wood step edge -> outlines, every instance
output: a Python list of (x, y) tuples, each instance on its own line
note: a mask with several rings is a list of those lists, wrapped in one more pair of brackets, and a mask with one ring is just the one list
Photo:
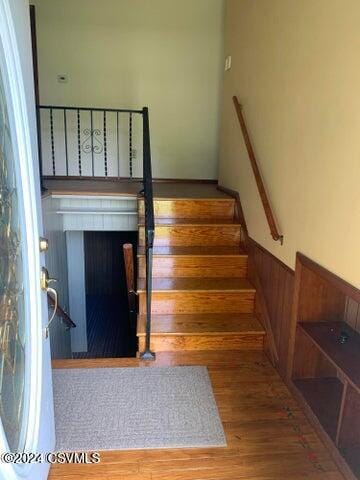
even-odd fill
[[(230, 332), (225, 332), (220, 330), (216, 332), (211, 331), (193, 332), (151, 332), (151, 337), (180, 337), (187, 336), (191, 337), (212, 336), (214, 337), (219, 336), (228, 336), (228, 337), (241, 335), (252, 336), (252, 335), (257, 336), (264, 335), (267, 333), (262, 329), (257, 330), (250, 330), (252, 331), (245, 330)], [(137, 332), (136, 335), (138, 337), (143, 337), (147, 336), (145, 332)]]
[[(160, 288), (153, 285), (152, 292), (155, 293), (164, 293), (169, 292), (173, 293), (177, 292), (182, 293), (186, 292), (207, 293), (231, 293), (235, 292), (250, 293), (256, 293), (256, 288), (249, 284), (250, 285), (239, 287), (229, 287), (225, 288), (220, 286), (215, 288), (210, 288), (205, 286), (202, 288), (191, 288), (191, 285), (187, 288), (181, 287), (183, 288), (178, 287), (172, 288), (169, 285), (169, 288)], [(146, 293), (146, 286), (142, 287), (137, 287), (137, 293)], [(204, 280), (204, 277), (186, 277), (192, 280), (198, 279)], [(211, 277), (210, 280), (218, 280), (222, 277)], [(164, 278), (156, 277), (155, 280), (164, 280)], [(236, 277), (227, 277), (227, 279), (239, 279)], [(137, 279), (143, 282), (145, 279), (141, 277)], [(170, 278), (170, 280), (175, 280), (176, 282), (177, 278)]]
[[(235, 199), (232, 197), (202, 197), (198, 198), (190, 197), (159, 197), (153, 196), (153, 200), (158, 202), (163, 201), (174, 201), (174, 202), (178, 201), (205, 202), (222, 202), (235, 203)], [(138, 197), (139, 202), (144, 202), (144, 198), (142, 197)]]
[[(254, 288), (220, 289), (205, 289), (207, 288), (199, 289), (159, 289), (153, 288), (151, 293), (195, 293), (193, 292), (200, 293), (233, 293), (237, 292), (246, 293), (256, 293), (256, 289)], [(141, 288), (136, 290), (138, 294), (146, 293), (146, 288)], [(141, 280), (145, 277), (140, 277)], [(241, 277), (233, 277), (236, 278), (243, 278)], [(155, 278), (161, 278), (160, 276)], [(191, 278), (197, 278), (196, 276)], [(218, 277), (213, 277), (216, 278)]]
[[(250, 329), (241, 329), (241, 320), (239, 323), (239, 328), (229, 331), (225, 331), (221, 329), (217, 330), (210, 330), (194, 331), (188, 330), (172, 332), (170, 331), (156, 331), (151, 333), (151, 336), (170, 336), (174, 337), (189, 336), (224, 336), (247, 335), (265, 335), (266, 333), (258, 318), (254, 316), (253, 322), (254, 326)], [(145, 328), (146, 324), (144, 315), (138, 315), (138, 322), (139, 328), (137, 331), (137, 337), (143, 337), (146, 335)]]
[[(195, 222), (191, 222), (192, 218), (164, 217), (155, 218), (155, 227), (216, 227), (227, 227), (232, 228), (237, 226), (242, 227), (239, 221), (235, 219), (228, 217), (218, 217), (204, 218), (204, 223)], [(138, 217), (138, 228), (145, 228), (145, 221), (143, 217)], [(156, 223), (158, 219), (161, 223)], [(164, 222), (169, 219), (169, 223)], [(192, 220), (196, 220), (195, 218)], [(213, 220), (212, 222), (209, 220)]]
[[(221, 253), (206, 254), (196, 253), (187, 253), (189, 254), (183, 253), (184, 254), (168, 253), (163, 254), (161, 253), (155, 253), (153, 250), (153, 258), (187, 258), (191, 257), (208, 258), (215, 258), (219, 257), (224, 258), (234, 258), (243, 257), (248, 258), (249, 254), (245, 252), (236, 254), (235, 253), (231, 254)], [(145, 253), (137, 253), (137, 258), (141, 258), (145, 257)]]

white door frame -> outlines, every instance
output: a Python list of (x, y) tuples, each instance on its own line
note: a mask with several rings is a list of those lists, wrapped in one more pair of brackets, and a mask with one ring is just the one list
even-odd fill
[[(39, 231), (40, 203), (39, 192), (35, 182), (39, 174), (37, 167), (34, 167), (34, 157), (33, 144), (31, 136), (29, 115), (23, 75), (12, 11), (9, 3), (15, 0), (0, 0), (0, 51), (0, 60), (3, 73), (6, 95), (8, 99), (8, 112), (11, 129), (14, 134), (13, 146), (17, 175), (18, 196), (23, 214), (21, 219), (23, 252), (24, 276), (24, 292), (26, 323), (28, 331), (25, 356), (27, 365), (25, 369), (25, 381), (27, 385), (25, 389), (24, 409), (25, 427), (21, 433), (25, 452), (39, 452), (39, 444), (41, 417), (45, 414), (41, 410), (42, 403), (44, 372), (43, 365), (45, 352), (49, 353), (49, 341), (44, 339), (43, 330), (47, 317), (46, 295), (40, 291), (40, 271), (43, 261), (39, 249)], [(44, 478), (40, 471), (46, 471), (49, 466), (29, 465), (17, 465), (0, 463), (0, 477), (5, 480), (32, 479), (37, 471), (36, 478)], [(0, 450), (5, 452), (8, 447), (3, 427), (0, 420)], [(51, 423), (51, 407), (47, 413)], [(48, 363), (50, 359), (48, 354)]]

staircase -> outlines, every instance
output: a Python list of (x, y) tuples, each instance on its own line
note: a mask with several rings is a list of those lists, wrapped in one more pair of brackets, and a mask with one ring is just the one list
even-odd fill
[[(262, 349), (265, 332), (254, 312), (255, 289), (247, 278), (247, 255), (240, 246), (241, 226), (236, 217), (235, 200), (214, 189), (213, 198), (166, 198), (154, 198), (155, 225), (155, 237), (153, 263), (153, 289), (152, 300), (151, 349), (155, 352), (201, 350), (237, 350)], [(137, 334), (139, 341), (139, 351), (143, 351), (145, 344), (146, 304), (144, 232), (144, 203), (141, 198), (138, 205), (139, 221), (138, 279), (137, 289), (139, 300), (139, 312), (137, 326)]]

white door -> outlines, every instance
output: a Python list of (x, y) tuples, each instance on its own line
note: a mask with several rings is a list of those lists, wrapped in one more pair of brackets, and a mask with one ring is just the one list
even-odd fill
[[(35, 116), (29, 22), (29, 0), (0, 0), (0, 452), (51, 452), (54, 448), (54, 422), (49, 339), (43, 334), (48, 321), (46, 293), (40, 289), (41, 269), (44, 263), (44, 255), (40, 252), (39, 241), (42, 231), (35, 128)], [(47, 478), (49, 466), (45, 463), (19, 464), (0, 462), (0, 480), (41, 480)]]

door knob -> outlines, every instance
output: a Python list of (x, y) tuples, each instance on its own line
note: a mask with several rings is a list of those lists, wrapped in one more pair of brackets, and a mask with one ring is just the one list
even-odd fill
[(53, 278), (50, 278), (48, 270), (44, 267), (42, 267), (41, 274), (41, 289), (52, 295), (54, 300), (54, 304), (53, 311), (51, 315), (47, 325), (44, 330), (45, 330), (45, 338), (47, 339), (49, 335), (49, 331), (50, 325), (54, 319), (55, 318), (58, 306), (58, 295), (57, 291), (53, 288), (48, 285), (55, 282), (57, 282), (57, 280)]

